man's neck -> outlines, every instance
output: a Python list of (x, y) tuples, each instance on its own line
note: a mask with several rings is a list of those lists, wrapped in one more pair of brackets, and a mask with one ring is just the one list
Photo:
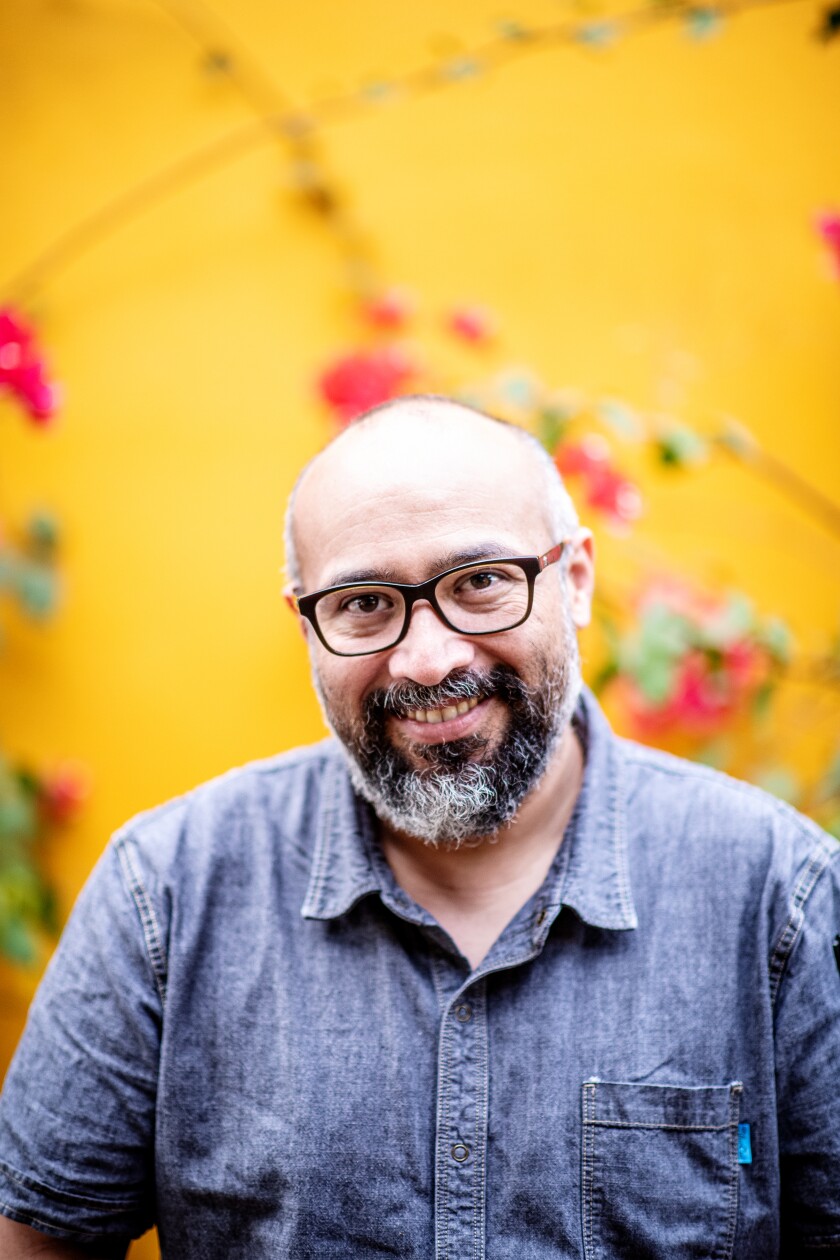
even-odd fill
[(466, 848), (434, 847), (379, 824), (383, 851), (399, 885), (445, 929), (474, 969), (480, 962), (510, 920), (542, 884), (553, 861), (574, 808), (582, 780), (584, 759), (579, 740), (570, 726), (565, 733), (542, 780), (523, 803), (511, 824), (498, 834)]

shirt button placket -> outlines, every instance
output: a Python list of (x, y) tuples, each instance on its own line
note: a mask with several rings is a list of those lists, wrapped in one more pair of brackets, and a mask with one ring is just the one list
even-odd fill
[(488, 1084), (486, 997), (486, 983), (480, 980), (450, 1003), (444, 1014), (439, 1041), (436, 1179), (436, 1260), (483, 1260), (485, 1249), (485, 1184)]

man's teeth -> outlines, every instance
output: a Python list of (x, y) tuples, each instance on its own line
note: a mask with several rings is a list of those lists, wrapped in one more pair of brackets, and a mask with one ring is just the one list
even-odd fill
[(471, 710), (479, 703), (479, 698), (475, 697), (460, 702), (456, 705), (451, 705), (440, 708), (408, 710), (407, 716), (413, 720), (432, 724), (450, 720)]

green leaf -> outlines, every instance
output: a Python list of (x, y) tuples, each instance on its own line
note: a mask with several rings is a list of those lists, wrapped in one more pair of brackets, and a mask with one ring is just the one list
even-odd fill
[(751, 700), (751, 710), (755, 721), (764, 721), (769, 716), (776, 687), (774, 681), (766, 680), (758, 688)]
[(759, 640), (774, 659), (781, 664), (786, 664), (790, 661), (794, 645), (792, 635), (786, 624), (779, 617), (773, 617), (765, 620), (761, 628)]
[(722, 770), (730, 763), (733, 751), (731, 741), (724, 738), (718, 738), (707, 743), (694, 754), (694, 759), (700, 763), (715, 769)]
[(651, 652), (641, 661), (637, 676), (637, 680), (644, 698), (654, 705), (661, 705), (668, 699), (672, 688), (675, 670), (673, 662), (668, 656)]
[(36, 822), (35, 811), (31, 802), (19, 793), (15, 795), (0, 797), (0, 837), (7, 837), (18, 838), (31, 836), (35, 832)]
[(718, 443), (736, 457), (747, 460), (753, 456), (758, 448), (756, 440), (745, 426), (731, 417), (727, 417), (724, 421), (724, 426), (717, 437)]
[(819, 799), (823, 801), (828, 800), (835, 796), (840, 796), (840, 749), (838, 749), (820, 780), (817, 792)]
[(41, 565), (27, 564), (19, 569), (16, 582), (17, 594), (26, 611), (36, 618), (47, 617), (53, 610), (56, 598), (56, 580), (51, 570)]
[(596, 413), (620, 438), (639, 440), (643, 435), (643, 427), (634, 410), (621, 400), (603, 399), (596, 404)]
[(720, 612), (701, 627), (700, 638), (702, 643), (711, 647), (724, 648), (748, 636), (754, 627), (754, 611), (752, 603), (746, 595), (739, 593), (734, 593)]
[(27, 524), (27, 534), (30, 545), (42, 558), (47, 559), (51, 557), (58, 545), (59, 539), (59, 527), (56, 518), (51, 514), (45, 511), (39, 511), (32, 514)]
[(684, 426), (674, 425), (661, 433), (656, 443), (656, 449), (660, 462), (666, 466), (679, 467), (699, 464), (708, 456), (708, 447), (704, 440), (692, 430)]
[(645, 609), (641, 624), (641, 635), (643, 643), (648, 647), (655, 645), (662, 651), (674, 657), (680, 657), (693, 646), (695, 637), (694, 628), (685, 616), (676, 612), (663, 602), (654, 602)]
[(0, 917), (0, 954), (17, 963), (30, 965), (35, 961), (36, 951), (34, 935), (26, 921), (20, 915), (11, 915), (7, 917)]
[(801, 786), (797, 775), (787, 767), (779, 766), (766, 769), (758, 774), (756, 781), (759, 786), (788, 803), (795, 804), (801, 795)]
[(549, 405), (541, 408), (537, 416), (536, 429), (536, 435), (552, 456), (565, 435), (570, 419), (569, 413), (558, 406)]

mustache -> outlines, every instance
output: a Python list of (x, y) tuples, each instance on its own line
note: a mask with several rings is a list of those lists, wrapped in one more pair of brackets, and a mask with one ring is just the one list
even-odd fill
[(372, 693), (367, 697), (364, 708), (365, 721), (370, 724), (380, 721), (387, 716), (405, 717), (413, 709), (440, 708), (469, 699), (485, 699), (495, 695), (509, 703), (521, 697), (523, 685), (515, 671), (510, 666), (498, 666), (484, 674), (466, 669), (454, 671), (437, 685), (428, 686), (410, 681), (398, 682)]

